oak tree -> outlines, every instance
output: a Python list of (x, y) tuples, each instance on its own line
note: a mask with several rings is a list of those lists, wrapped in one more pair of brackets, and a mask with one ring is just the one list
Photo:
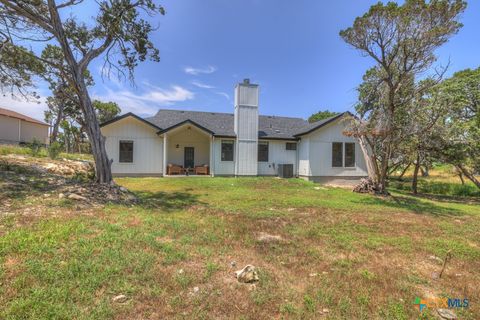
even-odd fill
[[(96, 181), (102, 183), (110, 183), (112, 179), (111, 164), (105, 149), (105, 140), (101, 133), (97, 116), (90, 97), (85, 79), (85, 73), (91, 61), (103, 55), (105, 61), (104, 67), (108, 72), (114, 70), (121, 73), (126, 73), (133, 81), (133, 72), (138, 63), (147, 59), (159, 62), (159, 52), (150, 39), (150, 34), (156, 29), (144, 17), (150, 17), (158, 13), (164, 14), (164, 9), (152, 0), (108, 0), (88, 1), (89, 8), (96, 16), (91, 20), (82, 21), (78, 18), (67, 14), (87, 3), (82, 0), (65, 0), (61, 1), (49, 0), (0, 0), (0, 34), (2, 47), (23, 53), (17, 57), (22, 61), (5, 63), (3, 58), (0, 63), (3, 69), (21, 73), (22, 65), (35, 61), (56, 69), (63, 74), (73, 89), (78, 100), (95, 162)], [(35, 47), (51, 45), (58, 46), (61, 50), (64, 63), (59, 64), (52, 60), (41, 56), (42, 49), (32, 50), (21, 47), (25, 43), (35, 43)], [(27, 73), (22, 79), (25, 84), (30, 80)], [(12, 85), (19, 85), (13, 81)]]
[[(386, 193), (386, 187), (389, 165), (400, 126), (396, 123), (396, 119), (401, 118), (402, 109), (420, 92), (427, 89), (418, 86), (417, 78), (429, 71), (436, 60), (435, 50), (442, 45), (462, 27), (458, 17), (466, 7), (466, 2), (459, 0), (407, 0), (401, 5), (394, 2), (380, 3), (372, 6), (369, 11), (362, 16), (355, 19), (353, 26), (341, 31), (340, 35), (345, 42), (357, 49), (365, 56), (369, 57), (376, 63), (371, 75), (371, 90), (378, 93), (381, 98), (375, 108), (364, 113), (364, 122), (372, 122), (367, 130), (358, 130), (356, 135), (363, 149), (367, 150), (374, 147), (374, 154), (367, 159), (368, 170), (373, 170), (369, 175), (372, 179), (378, 193)], [(403, 97), (401, 93), (410, 92), (402, 88), (410, 86), (413, 82), (414, 91), (409, 95)], [(369, 135), (379, 141), (378, 146), (374, 146), (368, 140)], [(442, 76), (444, 72), (439, 72), (437, 79)], [(376, 115), (374, 120), (371, 115)]]

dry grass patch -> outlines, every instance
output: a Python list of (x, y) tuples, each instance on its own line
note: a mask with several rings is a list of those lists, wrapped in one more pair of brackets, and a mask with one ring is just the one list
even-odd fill
[[(477, 208), (471, 204), (440, 202), (397, 194), (392, 198), (377, 198), (337, 188), (314, 189), (316, 185), (304, 181), (261, 178), (244, 179), (218, 178), (165, 179), (159, 178), (125, 178), (117, 181), (136, 193), (142, 199), (137, 205), (108, 204), (101, 207), (76, 208), (75, 203), (45, 202), (40, 193), (32, 195), (31, 203), (17, 203), (15, 213), (35, 205), (36, 219), (25, 220), (17, 213), (0, 218), (0, 253), (1, 273), (0, 318), (12, 319), (67, 318), (73, 315), (78, 319), (228, 319), (406, 319), (432, 316), (432, 309), (420, 314), (413, 305), (415, 297), (437, 296), (468, 297), (472, 303), (470, 309), (456, 312), (464, 319), (473, 319), (480, 311), (474, 301), (479, 301), (480, 254), (478, 233), (480, 222)], [(258, 268), (260, 281), (254, 285), (239, 283), (233, 273), (250, 263)], [(441, 263), (434, 256), (443, 259), (447, 250), (452, 250), (453, 257), (441, 279), (432, 279), (432, 273), (440, 271)], [(111, 300), (119, 294), (128, 298), (120, 304)]]

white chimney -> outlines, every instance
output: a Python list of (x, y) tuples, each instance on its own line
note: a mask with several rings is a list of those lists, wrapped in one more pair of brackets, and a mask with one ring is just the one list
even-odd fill
[(258, 112), (259, 90), (259, 86), (255, 84), (251, 84), (248, 78), (236, 85), (234, 103), (235, 107), (234, 114), (234, 129), (236, 136), (235, 175), (247, 175), (256, 176), (258, 167), (257, 161), (258, 145)]

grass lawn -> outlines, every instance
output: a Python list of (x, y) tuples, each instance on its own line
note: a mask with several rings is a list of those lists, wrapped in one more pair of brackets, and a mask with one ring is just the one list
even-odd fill
[[(8, 212), (0, 215), (0, 319), (280, 319), (435, 319), (435, 308), (428, 308), (421, 313), (414, 305), (415, 298), (442, 297), (469, 299), (470, 308), (454, 310), (461, 319), (477, 319), (480, 312), (480, 203), (473, 198), (463, 201), (414, 197), (397, 190), (389, 199), (357, 194), (344, 189), (330, 188), (296, 179), (286, 180), (271, 178), (121, 178), (117, 182), (135, 192), (142, 200), (135, 206), (111, 205), (89, 208), (80, 207), (74, 202), (38, 194), (14, 198), (0, 192), (0, 201), (10, 201)], [(248, 263), (258, 267), (260, 280), (255, 286), (238, 283), (232, 273)], [(452, 257), (441, 279), (431, 275), (440, 272), (447, 250), (452, 250)], [(258, 239), (260, 233), (281, 236), (281, 241), (264, 242)], [(124, 303), (112, 303), (112, 298), (122, 293), (129, 299)], [(0, 179), (0, 191), (6, 183)]]

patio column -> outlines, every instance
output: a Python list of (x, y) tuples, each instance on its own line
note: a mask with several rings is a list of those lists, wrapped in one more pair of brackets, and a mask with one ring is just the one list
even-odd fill
[(164, 133), (163, 138), (163, 175), (166, 176), (167, 174), (167, 158), (168, 160), (167, 153), (167, 133)]

